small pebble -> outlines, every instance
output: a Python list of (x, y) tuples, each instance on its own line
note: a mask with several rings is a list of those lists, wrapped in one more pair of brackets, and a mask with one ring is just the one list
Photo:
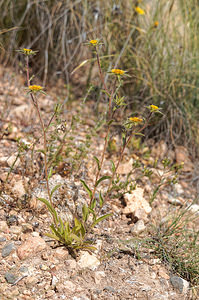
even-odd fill
[(12, 215), (7, 218), (7, 222), (8, 226), (17, 225), (18, 224), (18, 220), (17, 216), (13, 215)]
[(14, 244), (12, 243), (10, 243), (6, 245), (2, 248), (2, 252), (0, 253), (2, 253), (2, 257), (4, 258), (8, 256), (16, 249)]
[(21, 273), (28, 273), (29, 270), (28, 269), (26, 266), (21, 266), (19, 270)]
[(8, 272), (7, 272), (4, 277), (5, 277), (6, 281), (11, 284), (14, 284), (17, 279), (17, 276), (12, 273)]
[(59, 280), (58, 279), (56, 276), (52, 276), (52, 278), (51, 285), (54, 286), (58, 283)]
[(40, 265), (40, 269), (44, 271), (48, 270), (48, 266), (46, 265), (42, 265), (44, 264)]
[(4, 237), (0, 237), (0, 243), (2, 243), (6, 241), (6, 238)]
[(171, 276), (170, 279), (171, 282), (174, 287), (181, 293), (182, 293), (186, 294), (188, 290), (189, 286), (189, 282), (185, 280), (180, 277), (176, 276)]
[(107, 286), (103, 289), (106, 291), (113, 293), (117, 292), (116, 291), (113, 287), (109, 286)]

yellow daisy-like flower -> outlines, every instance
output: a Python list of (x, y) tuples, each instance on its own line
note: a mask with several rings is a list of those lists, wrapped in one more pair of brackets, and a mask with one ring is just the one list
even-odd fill
[(138, 14), (143, 15), (145, 14), (145, 11), (138, 6), (137, 7), (136, 5), (135, 10)]
[(33, 51), (32, 49), (24, 48), (20, 50), (16, 50), (18, 51), (26, 55), (26, 56), (35, 55), (37, 51)]
[(158, 27), (159, 23), (160, 22), (156, 21), (155, 20), (154, 25), (155, 28)]
[(99, 42), (99, 41), (95, 39), (96, 40), (91, 40), (89, 43), (94, 46), (96, 46)]
[(32, 50), (31, 49), (23, 48), (24, 53), (29, 54)]
[(155, 105), (150, 105), (150, 107), (151, 111), (155, 111), (159, 110), (159, 107)]
[(129, 120), (134, 123), (139, 123), (143, 122), (143, 119), (138, 117), (130, 117)]
[(125, 73), (125, 71), (120, 69), (112, 69), (111, 72), (112, 73), (116, 75), (124, 75)]
[(32, 85), (28, 87), (28, 88), (30, 92), (39, 92), (43, 90), (43, 87), (38, 85)]

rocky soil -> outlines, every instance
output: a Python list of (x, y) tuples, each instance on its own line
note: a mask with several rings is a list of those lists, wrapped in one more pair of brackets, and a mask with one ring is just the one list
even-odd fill
[[(150, 149), (152, 159), (162, 159), (169, 153), (172, 160), (179, 163), (184, 162), (184, 169), (177, 184), (164, 187), (150, 207), (148, 199), (153, 187), (147, 178), (140, 179), (135, 190), (131, 193), (125, 194), (123, 198), (111, 200), (104, 208), (104, 212), (113, 212), (113, 216), (95, 227), (90, 237), (97, 249), (94, 253), (79, 251), (74, 259), (65, 247), (59, 245), (45, 235), (51, 223), (51, 217), (43, 204), (36, 197), (47, 197), (43, 177), (42, 156), (35, 152), (34, 157), (27, 151), (19, 150), (18, 138), (28, 145), (38, 138), (37, 150), (41, 145), (39, 124), (32, 105), (24, 89), (24, 80), (12, 70), (1, 68), (0, 77), (0, 89), (1, 109), (0, 126), (1, 130), (0, 153), (0, 186), (1, 190), (0, 205), (0, 299), (25, 300), (61, 299), (74, 300), (115, 299), (144, 299), (157, 300), (194, 299), (189, 282), (181, 278), (165, 263), (160, 260), (153, 251), (141, 243), (149, 234), (151, 225), (155, 226), (164, 221), (167, 216), (194, 202), (192, 209), (196, 215), (199, 211), (199, 205), (196, 200), (198, 191), (197, 186), (198, 179), (197, 164), (192, 162), (185, 147), (179, 145), (175, 150), (169, 149), (164, 140), (152, 145)], [(67, 160), (63, 164), (58, 166), (56, 172), (50, 180), (50, 187), (61, 184), (60, 188), (56, 193), (53, 200), (57, 209), (62, 217), (72, 218), (71, 211), (76, 201), (79, 211), (82, 204), (87, 202), (87, 195), (78, 179), (82, 178), (91, 185), (96, 163), (92, 160), (93, 154), (99, 158), (103, 143), (103, 132), (92, 137), (92, 144), (87, 155), (80, 157), (80, 161), (76, 166), (77, 176), (71, 170), (71, 161)], [(83, 142), (88, 131), (91, 132), (95, 125), (92, 109), (87, 106), (83, 106), (77, 100), (65, 108), (63, 118), (63, 125), (67, 127), (74, 115), (79, 114), (84, 120), (76, 126), (78, 130), (73, 137), (73, 141), (76, 146)], [(132, 168), (132, 164), (138, 157), (144, 163), (150, 164), (149, 160), (142, 158), (143, 149), (136, 153), (128, 148), (119, 170), (120, 175), (125, 177)], [(57, 91), (51, 91), (47, 95), (41, 97), (40, 105), (44, 119), (48, 120), (54, 106)], [(109, 174), (110, 158), (114, 159), (114, 153), (108, 153), (104, 169), (104, 175)], [(158, 164), (153, 180), (154, 186), (162, 172), (162, 168)], [(64, 94), (59, 96), (65, 98)]]

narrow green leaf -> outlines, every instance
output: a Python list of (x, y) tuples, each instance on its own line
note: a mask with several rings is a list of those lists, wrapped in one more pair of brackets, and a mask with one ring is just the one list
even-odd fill
[(99, 172), (101, 168), (100, 167), (100, 161), (99, 160), (95, 155), (94, 158), (97, 164), (97, 165)]
[(53, 207), (51, 205), (49, 201), (48, 201), (44, 198), (36, 198), (39, 200), (44, 203), (47, 207), (52, 216), (54, 216), (56, 221), (57, 222), (58, 222), (58, 218), (57, 213)]
[(74, 220), (75, 226), (76, 228), (80, 228), (81, 227), (81, 223), (76, 217)]
[(94, 198), (91, 203), (90, 207), (93, 211), (95, 209), (96, 205), (96, 199)]
[(53, 233), (58, 237), (60, 241), (63, 241), (64, 239), (60, 233), (55, 227), (53, 223), (51, 226), (50, 224), (50, 227), (52, 231), (52, 233)]
[(62, 220), (59, 216), (60, 230), (60, 234), (63, 235), (64, 233), (64, 225)]
[(100, 207), (102, 207), (104, 203), (104, 201), (101, 191), (99, 193), (99, 203)]
[(84, 204), (82, 208), (83, 221), (86, 222), (88, 218), (89, 211), (87, 206)]
[(84, 245), (79, 246), (76, 246), (75, 249), (83, 249), (88, 250), (95, 251), (98, 249), (96, 247), (83, 244)]
[(92, 199), (92, 192), (87, 185), (84, 180), (80, 180), (84, 188), (87, 192), (89, 196), (90, 199)]
[(50, 179), (53, 173), (53, 167), (51, 167), (49, 172), (48, 175), (48, 179)]
[(78, 242), (81, 242), (82, 241), (81, 238), (76, 235), (77, 234), (71, 233), (70, 236), (71, 238)]
[(71, 239), (69, 234), (66, 230), (64, 233), (64, 239), (66, 243), (66, 244), (70, 244), (72, 241), (72, 239)]
[(69, 222), (68, 221), (64, 223), (65, 230), (67, 233), (68, 234), (69, 234), (71, 230), (70, 229)]
[(57, 189), (62, 185), (60, 184), (57, 185), (52, 189), (51, 194), (51, 198), (52, 196)]
[(103, 176), (96, 182), (95, 186), (96, 188), (99, 184), (99, 183), (107, 179), (110, 179), (112, 177), (110, 176)]
[(114, 121), (113, 119), (108, 122), (108, 126), (112, 124)]
[(39, 149), (37, 150), (36, 151), (36, 152), (40, 152), (44, 154), (45, 156), (46, 152), (44, 149)]
[(137, 132), (139, 133), (134, 133), (134, 135), (142, 136), (146, 136), (144, 134)]
[(84, 237), (86, 233), (86, 232), (85, 228), (83, 224), (81, 224), (81, 237), (84, 238)]
[(92, 224), (92, 228), (93, 227), (100, 222), (109, 217), (113, 214), (111, 213), (109, 214), (107, 214), (100, 217)]
[(92, 208), (88, 207), (88, 208), (90, 212), (93, 216), (94, 221), (96, 221), (96, 216), (95, 212)]
[(109, 93), (105, 90), (102, 89), (101, 91), (106, 94), (109, 98), (111, 97), (110, 93)]
[(90, 207), (88, 207), (88, 209), (91, 214), (95, 214), (94, 210)]
[(39, 198), (37, 199), (44, 203), (47, 207), (48, 209), (51, 213), (52, 215), (52, 207), (50, 203), (47, 199), (43, 198)]
[(58, 238), (56, 235), (50, 233), (46, 233), (45, 235), (51, 238), (60, 242), (59, 236)]
[(111, 166), (112, 164), (111, 170), (112, 168), (112, 173), (114, 173), (116, 169), (116, 167), (113, 161), (111, 159)]

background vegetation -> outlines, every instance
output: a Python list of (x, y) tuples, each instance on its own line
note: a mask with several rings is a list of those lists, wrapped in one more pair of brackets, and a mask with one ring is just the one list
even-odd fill
[[(63, 78), (68, 88), (84, 86), (86, 88), (89, 84), (91, 78), (95, 77), (95, 66), (94, 62), (85, 66), (77, 73), (70, 74), (83, 60), (88, 58), (89, 52), (83, 43), (93, 38), (100, 38), (103, 42), (103, 55), (110, 55), (108, 60), (104, 60), (102, 67), (106, 70), (117, 67), (127, 70), (131, 76), (124, 87), (129, 103), (134, 109), (143, 107), (150, 102), (163, 108), (165, 116), (158, 125), (147, 131), (149, 137), (153, 136), (164, 137), (172, 147), (182, 143), (188, 146), (193, 156), (197, 155), (198, 135), (197, 122), (199, 111), (198, 91), (199, 71), (198, 48), (199, 40), (198, 33), (199, 19), (198, 0), (163, 0), (139, 1), (133, 0), (113, 1), (79, 0), (73, 1), (67, 0), (63, 1), (15, 0), (1, 0), (0, 5), (1, 16), (0, 23), (0, 40), (1, 50), (0, 61), (5, 65), (13, 64), (20, 69), (24, 65), (19, 54), (16, 50), (24, 47), (39, 51), (36, 58), (36, 63), (33, 67), (33, 73), (41, 78), (44, 86), (48, 83), (55, 85), (59, 77)], [(141, 15), (134, 10), (137, 5), (144, 10), (145, 14)]]

